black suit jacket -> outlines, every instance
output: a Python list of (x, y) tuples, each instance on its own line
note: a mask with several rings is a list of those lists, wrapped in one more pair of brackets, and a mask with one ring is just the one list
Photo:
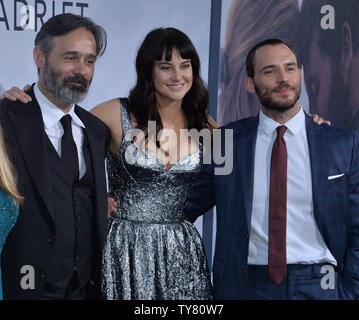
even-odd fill
[[(46, 149), (46, 136), (41, 111), (32, 89), (28, 92), (32, 98), (32, 103), (24, 104), (19, 101), (14, 102), (4, 99), (0, 105), (0, 122), (3, 129), (5, 141), (17, 173), (19, 191), (25, 199), (24, 205), (21, 211), (17, 222), (7, 239), (2, 255), (3, 290), (5, 299), (40, 299), (43, 295), (47, 271), (52, 255), (54, 243), (53, 238), (56, 233), (56, 226), (53, 214), (49, 166)], [(75, 110), (85, 126), (93, 164), (94, 188), (95, 186), (93, 233), (92, 237), (93, 259), (91, 278), (93, 286), (92, 297), (100, 298), (100, 279), (102, 251), (107, 231), (107, 198), (104, 160), (110, 143), (110, 132), (106, 125), (100, 120), (87, 111), (76, 105)], [(32, 267), (35, 273), (32, 278)], [(34, 289), (31, 284), (34, 279)]]

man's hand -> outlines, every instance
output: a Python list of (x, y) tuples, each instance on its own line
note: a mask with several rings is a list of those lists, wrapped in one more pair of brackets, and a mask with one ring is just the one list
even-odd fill
[(331, 125), (331, 122), (327, 120), (325, 120), (317, 115), (318, 114), (309, 114), (309, 115), (312, 119), (314, 123), (319, 124), (317, 125), (325, 124), (329, 126)]
[(117, 206), (117, 203), (114, 198), (110, 197), (108, 197), (108, 211), (107, 215), (108, 219), (111, 217), (111, 213), (114, 212)]
[(22, 90), (17, 87), (13, 87), (9, 90), (5, 91), (1, 97), (0, 95), (0, 100), (6, 98), (12, 101), (20, 100), (21, 102), (26, 103), (27, 103), (33, 100), (32, 99), (25, 91), (31, 88), (31, 86), (30, 85), (26, 85), (23, 90)]

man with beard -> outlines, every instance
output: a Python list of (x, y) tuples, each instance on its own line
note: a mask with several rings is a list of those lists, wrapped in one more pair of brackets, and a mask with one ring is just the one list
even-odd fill
[[(213, 265), (214, 294), (216, 299), (355, 299), (359, 297), (359, 148), (358, 138), (354, 133), (341, 129), (315, 124), (303, 110), (298, 101), (300, 94), (301, 74), (295, 54), (287, 44), (277, 39), (269, 39), (258, 44), (249, 51), (246, 61), (247, 76), (245, 85), (248, 91), (257, 95), (261, 104), (261, 110), (258, 116), (237, 121), (223, 127), (221, 146), (225, 146), (224, 130), (233, 130), (233, 172), (225, 176), (215, 175), (216, 163), (204, 165), (199, 178), (187, 203), (186, 214), (192, 221), (215, 205), (217, 206), (217, 225), (216, 248)], [(224, 154), (226, 147), (221, 147), (220, 154)]]
[(19, 191), (25, 199), (24, 206), (3, 250), (2, 260), (4, 299), (26, 299), (73, 300), (89, 298), (100, 298), (100, 279), (102, 252), (107, 226), (107, 201), (104, 162), (109, 143), (109, 130), (99, 119), (77, 105), (86, 95), (94, 73), (94, 68), (97, 57), (103, 54), (106, 46), (106, 34), (104, 30), (89, 19), (71, 14), (62, 14), (52, 18), (44, 24), (35, 38), (34, 59), (38, 69), (38, 82), (27, 92), (32, 100), (27, 105), (18, 100), (14, 102), (4, 99), (1, 103), (0, 121), (17, 171)]
[[(359, 0), (303, 0), (300, 15), (300, 24), (298, 30), (300, 49), (300, 59), (303, 63), (305, 83), (309, 101), (310, 113), (316, 113), (331, 121), (333, 125), (359, 132), (359, 99), (358, 80), (359, 58)], [(334, 15), (330, 17), (335, 23), (334, 29), (322, 29), (322, 21), (327, 22), (328, 13), (322, 14), (322, 6), (332, 6)]]

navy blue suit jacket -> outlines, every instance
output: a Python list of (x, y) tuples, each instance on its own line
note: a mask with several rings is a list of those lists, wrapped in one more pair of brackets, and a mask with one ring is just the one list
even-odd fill
[[(216, 205), (217, 209), (217, 225), (216, 242), (213, 266), (213, 280), (215, 299), (240, 299), (245, 297), (247, 281), (249, 235), (250, 231), (253, 194), (255, 146), (258, 126), (258, 116), (237, 121), (229, 124), (221, 129), (221, 150), (224, 155), (224, 129), (233, 129), (233, 171), (227, 175), (214, 175), (214, 169), (221, 166), (214, 163), (203, 165), (200, 175), (187, 202), (185, 213), (191, 222)], [(339, 291), (342, 298), (359, 298), (359, 147), (358, 136), (349, 131), (324, 125), (317, 125), (306, 115), (306, 126), (310, 155), (312, 179), (314, 216), (318, 228), (327, 246), (337, 261), (340, 278)], [(342, 177), (328, 181), (328, 176), (343, 174)]]

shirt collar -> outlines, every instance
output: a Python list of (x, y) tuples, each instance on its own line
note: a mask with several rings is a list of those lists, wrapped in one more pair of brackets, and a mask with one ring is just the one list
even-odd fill
[(268, 136), (272, 136), (277, 127), (280, 126), (285, 125), (287, 128), (287, 132), (289, 132), (293, 135), (296, 135), (303, 126), (304, 128), (305, 122), (305, 115), (303, 110), (302, 107), (301, 107), (298, 113), (292, 118), (284, 124), (281, 124), (275, 121), (264, 114), (262, 110), (260, 111), (259, 116), (259, 128), (264, 134)]
[[(37, 100), (39, 104), (41, 111), (45, 127), (47, 129), (54, 127), (60, 120), (65, 114), (63, 111), (54, 104), (42, 93), (38, 87), (38, 83), (34, 87), (34, 93)], [(68, 113), (71, 117), (74, 123), (79, 126), (85, 128), (85, 126), (81, 120), (75, 112), (75, 105), (73, 105)]]

